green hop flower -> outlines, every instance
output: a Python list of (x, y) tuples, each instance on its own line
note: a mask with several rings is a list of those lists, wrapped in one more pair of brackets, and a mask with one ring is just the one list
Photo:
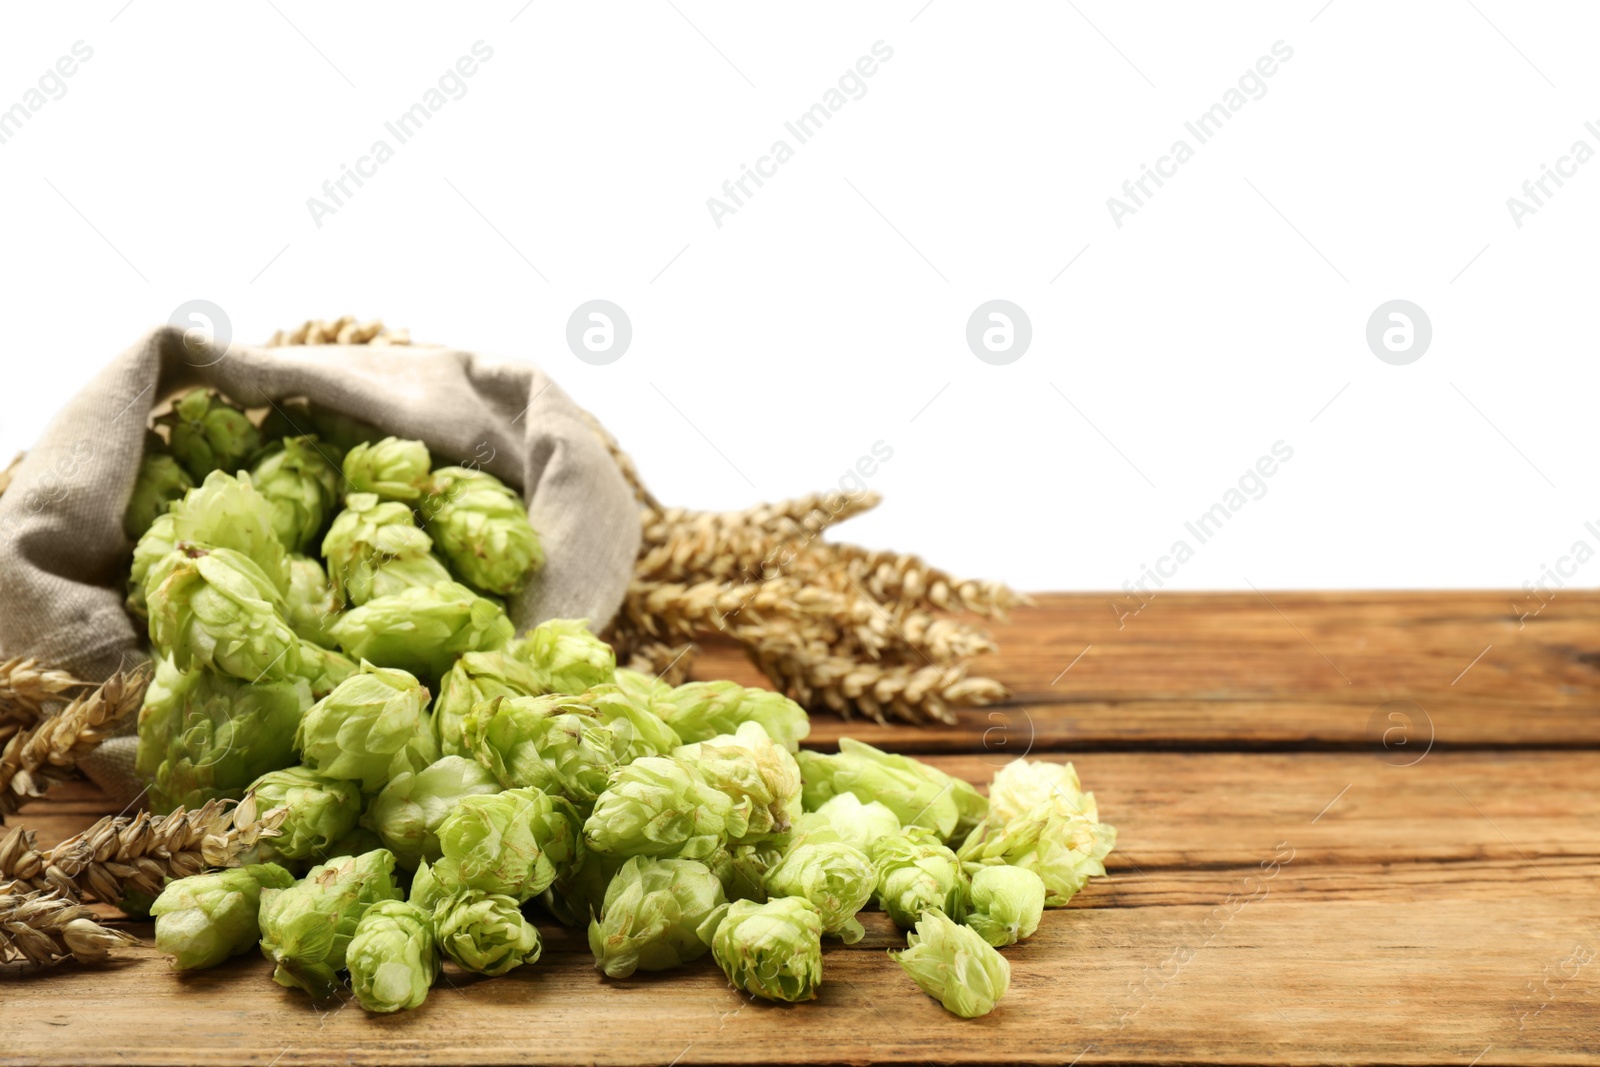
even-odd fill
[(720, 880), (702, 863), (693, 860), (634, 857), (626, 861), (606, 890), (600, 918), (589, 922), (588, 941), (598, 969), (612, 978), (626, 978), (637, 970), (654, 971), (672, 968), (700, 957), (709, 948), (696, 932), (713, 911), (727, 902)]
[(171, 455), (164, 452), (152, 452), (143, 457), (123, 520), (124, 530), (130, 539), (137, 541), (145, 534), (158, 517), (165, 514), (172, 503), (195, 486), (191, 477)]
[(767, 875), (782, 862), (787, 842), (784, 837), (775, 837), (756, 844), (744, 844), (726, 848), (720, 848), (704, 861), (722, 881), (728, 900), (751, 900), (761, 904), (771, 898), (767, 888)]
[(462, 738), (469, 752), (506, 787), (531, 787), (558, 794), (585, 806), (592, 804), (607, 785), (611, 772), (623, 763), (614, 748), (615, 738), (590, 706), (559, 696), (535, 697), (495, 697), (472, 708), (461, 725)]
[(838, 842), (803, 841), (793, 846), (766, 876), (766, 889), (772, 897), (801, 897), (813, 904), (821, 915), (823, 934), (839, 936), (847, 945), (859, 942), (866, 932), (855, 916), (872, 898), (877, 886), (877, 872), (871, 860), (857, 848)]
[(964, 836), (987, 812), (987, 801), (974, 787), (935, 768), (906, 756), (888, 753), (851, 738), (841, 738), (837, 756), (804, 751), (797, 755), (805, 782), (804, 799), (806, 810), (815, 810), (832, 797), (848, 791), (864, 801), (878, 801), (890, 808), (905, 826), (922, 826), (936, 831), (945, 842)]
[(562, 925), (579, 930), (586, 930), (590, 922), (601, 913), (605, 894), (611, 882), (628, 858), (594, 852), (585, 848), (579, 862), (569, 870), (559, 874), (556, 880), (537, 898), (545, 910)]
[(553, 619), (540, 624), (509, 647), (510, 654), (533, 668), (541, 684), (540, 693), (579, 694), (592, 687), (612, 683), (615, 675), (615, 651), (589, 630), (587, 620)]
[(688, 743), (707, 740), (717, 736), (734, 733), (743, 722), (760, 722), (770, 739), (792, 753), (799, 752), (799, 744), (810, 732), (809, 717), (800, 705), (778, 693), (758, 688), (747, 688), (728, 681), (692, 682), (667, 690), (656, 698), (661, 701), (659, 712)]
[(149, 592), (149, 634), (157, 649), (168, 654), (182, 671), (203, 666), (248, 682), (280, 681), (300, 673), (300, 639), (282, 618), (280, 593), (251, 558), (229, 548), (206, 548), (181, 543), (178, 550), (184, 557), (157, 587)]
[(408, 897), (409, 902), (431, 914), (436, 905), (451, 894), (452, 890), (438, 881), (429, 863), (422, 863), (417, 869), (413, 877)]
[(613, 673), (613, 683), (627, 696), (639, 706), (650, 710), (665, 719), (668, 712), (663, 703), (672, 692), (673, 688), (655, 676), (627, 668), (618, 667)]
[(353, 491), (374, 494), (389, 500), (411, 502), (418, 500), (427, 482), (432, 460), (426, 445), (420, 441), (402, 439), (390, 436), (371, 444), (364, 443), (354, 446), (344, 457), (343, 472)]
[(330, 649), (335, 643), (330, 631), (331, 625), (338, 617), (343, 605), (334, 591), (321, 564), (314, 558), (292, 554), (289, 558), (289, 583), (285, 598), (285, 619), (298, 636), (305, 640)]
[(713, 957), (734, 987), (744, 992), (770, 1000), (792, 1002), (814, 999), (822, 980), (821, 915), (813, 904), (800, 897), (782, 897), (760, 904), (742, 899), (727, 906), (726, 912), (715, 913), (701, 928), (701, 938), (710, 938)]
[(358, 665), (336, 651), (309, 641), (302, 641), (300, 648), (300, 665), (299, 676), (309, 683), (314, 700), (320, 700), (326, 697), (341, 683), (359, 672)]
[(1009, 962), (975, 931), (934, 909), (917, 921), (915, 932), (908, 934), (908, 949), (898, 953), (892, 951), (888, 954), (901, 965), (923, 991), (940, 1002), (948, 1011), (965, 1018), (974, 1018), (991, 1012), (1008, 989), (1010, 974)]
[(362, 917), (373, 904), (403, 897), (392, 878), (394, 856), (382, 849), (355, 856), (346, 856), (312, 868), (304, 879), (287, 888), (262, 890), (259, 915), (262, 953), (276, 965), (273, 980), (286, 987), (302, 989), (318, 1000), (331, 997), (338, 985), (337, 972), (345, 968), (347, 947)]
[(968, 911), (969, 889), (967, 877), (955, 853), (940, 842), (932, 831), (913, 826), (896, 836), (881, 839), (876, 842), (870, 855), (877, 871), (877, 896), (882, 910), (901, 928), (911, 928), (928, 911), (937, 909), (954, 918), (964, 918)]
[(620, 855), (666, 856), (699, 859), (709, 856), (724, 843), (734, 804), (727, 795), (711, 785), (693, 762), (669, 757), (644, 757), (616, 770), (607, 789), (601, 793), (583, 827), (586, 844), (595, 851)]
[(1027, 869), (1006, 865), (981, 867), (971, 877), (971, 909), (965, 923), (996, 948), (1010, 945), (1033, 934), (1040, 923), (1046, 899), (1045, 885), (1038, 875)]
[(178, 807), (195, 808), (214, 798), (241, 799), (250, 783), (264, 773), (293, 764), (293, 737), (303, 714), (312, 704), (311, 688), (299, 678), (252, 684), (204, 670), (181, 671), (166, 657), (159, 658), (139, 716), (135, 770), (150, 783), (150, 806), (158, 815)]
[[(427, 584), (449, 579), (448, 573), (431, 555), (432, 539), (417, 526), (411, 510), (406, 504), (382, 500), (373, 493), (351, 493), (346, 497), (344, 510), (338, 513), (322, 543), (322, 555), (326, 558), (329, 577), (340, 600), (361, 606), (379, 594), (376, 587), (382, 583), (387, 594), (409, 587), (418, 576), (434, 575)], [(397, 567), (393, 575), (385, 573)]]
[(546, 890), (562, 872), (572, 870), (582, 860), (581, 817), (567, 800), (529, 788), (462, 798), (436, 830), (442, 857), (432, 865), (434, 876), (445, 885), (510, 896), (520, 903)]
[(498, 793), (502, 788), (489, 770), (476, 762), (457, 756), (446, 756), (421, 771), (405, 771), (392, 778), (371, 804), (365, 818), (387, 847), (394, 852), (401, 867), (414, 870), (424, 863), (440, 859), (441, 851), (436, 831), (463, 797)]
[(431, 681), (441, 678), (462, 652), (502, 649), (514, 636), (514, 628), (501, 606), (458, 583), (445, 581), (430, 587), (412, 588), (396, 594), (379, 597), (349, 611), (332, 625), (333, 634), (348, 655), (384, 666), (404, 669)]
[(217, 470), (206, 477), (202, 484), (171, 505), (169, 513), (174, 516), (173, 539), (176, 544), (190, 543), (211, 548), (230, 549), (250, 557), (281, 594), (287, 590), (289, 575), (286, 550), (276, 534), (274, 506), (254, 486), (248, 473), (242, 471), (234, 476)]
[(271, 441), (286, 437), (315, 434), (332, 456), (341, 456), (357, 445), (378, 440), (384, 434), (369, 423), (344, 415), (322, 406), (299, 400), (274, 403), (262, 423), (260, 431), (264, 441)]
[(1088, 878), (1105, 874), (1104, 861), (1114, 847), (1117, 837), (1115, 828), (1065, 809), (1054, 796), (1027, 813), (1003, 822), (993, 817), (985, 819), (960, 846), (959, 855), (970, 871), (982, 866), (1010, 865), (1033, 871), (1044, 881), (1047, 907), (1063, 907), (1087, 884)]
[(521, 591), (543, 562), (543, 553), (539, 538), (528, 519), (526, 507), (516, 493), (491, 474), (460, 467), (444, 467), (433, 472), (421, 504), (427, 527), (454, 571), (467, 582), (487, 592), (509, 595)]
[(440, 970), (439, 951), (430, 914), (404, 901), (392, 900), (375, 903), (362, 916), (348, 945), (346, 956), (353, 992), (363, 1008), (370, 1012), (385, 1013), (417, 1008), (424, 1002)]
[(126, 604), (131, 613), (141, 618), (148, 618), (147, 592), (161, 584), (183, 557), (176, 554), (175, 517), (170, 512), (157, 516), (134, 546)]
[(354, 829), (361, 813), (362, 799), (358, 786), (353, 782), (327, 777), (303, 765), (263, 774), (248, 788), (256, 800), (257, 812), (266, 813), (281, 808), (288, 809), (279, 836), (265, 840), (258, 848), (264, 858), (305, 861), (341, 854), (332, 851), (332, 847)]
[(155, 918), (156, 948), (168, 957), (173, 967), (180, 970), (199, 969), (215, 966), (254, 947), (259, 937), (258, 914), (261, 889), (283, 889), (295, 883), (293, 875), (274, 863), (228, 869), (171, 880), (151, 905), (148, 912)]
[(453, 893), (437, 903), (432, 912), (440, 948), (443, 953), (465, 970), (493, 977), (502, 975), (515, 968), (539, 960), (543, 944), (537, 929), (522, 915), (517, 901), (509, 896), (463, 889)]
[(291, 553), (306, 553), (315, 545), (339, 500), (340, 472), (314, 436), (288, 437), (255, 462), (251, 472), (252, 484), (273, 506), (274, 528), (281, 543)]
[(741, 724), (736, 733), (681, 747), (673, 751), (674, 758), (695, 763), (710, 785), (727, 795), (733, 803), (724, 832), (731, 843), (745, 843), (776, 833), (786, 833), (801, 813), (801, 774), (794, 756), (771, 740), (760, 723), (751, 721)]
[(900, 834), (902, 828), (899, 818), (889, 808), (877, 801), (863, 802), (854, 793), (839, 793), (819, 806), (813, 814), (807, 817), (824, 823), (838, 835), (839, 839), (869, 855), (873, 844), (881, 838)]
[(359, 782), (364, 792), (375, 793), (394, 775), (406, 770), (424, 768), (438, 757), (427, 715), (428, 691), (405, 671), (384, 669), (363, 660), (359, 673), (345, 680), (306, 712), (295, 738), (295, 746), (308, 766), (326, 776)]
[(357, 855), (384, 848), (381, 838), (373, 831), (358, 824), (343, 836), (328, 847), (323, 854), (316, 858), (320, 861), (325, 861), (331, 857)]
[(994, 776), (989, 790), (990, 812), (999, 819), (1008, 820), (1022, 816), (1048, 800), (1054, 802), (1061, 811), (1097, 819), (1098, 815), (1093, 793), (1084, 792), (1073, 764), (1036, 761), (1019, 758), (1003, 766)]
[(242, 411), (217, 394), (204, 388), (194, 388), (175, 400), (171, 412), (156, 419), (156, 424), (169, 427), (171, 452), (197, 482), (214, 471), (231, 472), (243, 467), (246, 459), (261, 447), (261, 435)]
[[(530, 667), (502, 651), (464, 653), (442, 677), (434, 707), (434, 725), (441, 752), (447, 755), (471, 755), (471, 750), (463, 738), (462, 727), (467, 716), (478, 703), (502, 696), (532, 696), (540, 691), (540, 683)], [(538, 783), (519, 781), (520, 786)]]

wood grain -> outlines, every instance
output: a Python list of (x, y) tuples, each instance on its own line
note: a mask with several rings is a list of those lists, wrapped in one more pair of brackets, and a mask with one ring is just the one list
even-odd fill
[[(848, 732), (900, 750), (920, 749), (945, 770), (981, 783), (1015, 754), (1072, 761), (1121, 836), (1108, 873), (1011, 950), (1012, 991), (984, 1020), (955, 1020), (917, 990), (883, 952), (903, 942), (881, 914), (864, 915), (869, 936), (855, 947), (828, 943), (820, 1001), (792, 1008), (746, 1002), (706, 960), (669, 974), (619, 982), (601, 979), (575, 932), (547, 926), (546, 958), (503, 979), (479, 981), (452, 969), (424, 1008), (401, 1017), (370, 1018), (353, 1005), (315, 1005), (270, 983), (265, 962), (252, 955), (205, 974), (177, 977), (146, 947), (121, 964), (29, 975), (0, 971), (0, 1064), (435, 1063), (1187, 1063), (1594, 1064), (1600, 1042), (1600, 742), (1589, 634), (1600, 635), (1600, 598), (1563, 595), (1520, 629), (1504, 594), (1271, 594), (1261, 596), (1160, 596), (1118, 632), (1103, 598), (1051, 596), (1004, 628), (992, 671), (1019, 691), (1017, 704), (969, 715), (959, 728), (929, 732), (816, 719), (816, 745)], [(104, 808), (90, 787), (72, 786), (25, 813), (45, 841), (81, 829)], [(1420, 728), (1387, 749), (1368, 732), (1372, 710), (1398, 698), (1422, 704), (1435, 729), (1431, 748)], [(697, 664), (701, 674), (750, 673), (734, 651), (711, 648)], [(1095, 647), (1057, 680), (1062, 667), (1091, 642)]]

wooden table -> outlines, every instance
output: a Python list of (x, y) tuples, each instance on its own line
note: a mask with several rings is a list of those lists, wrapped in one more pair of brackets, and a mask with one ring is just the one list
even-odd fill
[[(395, 1017), (368, 1017), (353, 1005), (323, 1011), (271, 982), (259, 956), (182, 978), (146, 949), (120, 965), (0, 979), (0, 1063), (824, 1063), (905, 1062), (1470, 1064), (1600, 1062), (1600, 714), (1600, 596), (1563, 592), (1536, 616), (1521, 618), (1518, 593), (1161, 595), (1120, 624), (1104, 596), (1048, 596), (1001, 629), (991, 672), (1016, 688), (1014, 704), (964, 714), (960, 726), (920, 731), (818, 719), (812, 741), (825, 747), (844, 732), (918, 754), (978, 782), (1013, 755), (1072, 760), (1122, 838), (1105, 877), (1012, 950), (1011, 994), (990, 1017), (963, 1022), (920, 994), (883, 951), (902, 942), (881, 915), (867, 915), (868, 938), (852, 947), (828, 941), (820, 1001), (792, 1008), (749, 1002), (733, 992), (708, 960), (674, 973), (617, 982), (599, 977), (580, 938), (549, 927), (544, 960), (502, 979), (479, 982), (451, 969), (424, 1009)], [(83, 826), (99, 809), (81, 790), (27, 812), (46, 837)], [(700, 673), (752, 677), (735, 653), (704, 658)]]

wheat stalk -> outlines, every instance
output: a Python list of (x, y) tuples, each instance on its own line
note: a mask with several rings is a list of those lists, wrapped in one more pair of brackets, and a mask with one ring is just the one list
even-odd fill
[(133, 893), (156, 896), (168, 880), (197, 874), (211, 868), (237, 866), (261, 839), (277, 836), (287, 809), (276, 809), (259, 816), (253, 796), (237, 804), (227, 800), (213, 800), (196, 809), (178, 809), (167, 815), (153, 817), (146, 811), (133, 816), (108, 816), (44, 853), (37, 850), (34, 832), (17, 826), (0, 843), (0, 880), (10, 880), (36, 890), (49, 890), (71, 900), (118, 903)]
[(0, 721), (32, 722), (42, 715), (45, 705), (51, 701), (64, 698), (66, 694), (91, 685), (66, 672), (41, 668), (34, 658), (15, 657), (0, 664)]
[(33, 727), (16, 731), (0, 753), (0, 815), (12, 813), (30, 800), (40, 796), (51, 782), (71, 778), (78, 760), (115, 732), (116, 726), (139, 709), (151, 674), (146, 664), (129, 671), (115, 674), (98, 688), (75, 698), (57, 714), (42, 718)]
[(124, 932), (101, 925), (83, 905), (50, 892), (24, 890), (15, 885), (0, 885), (0, 963), (23, 961), (39, 966), (52, 966), (69, 959), (93, 963), (105, 959), (113, 948), (121, 944), (137, 943), (137, 939)]

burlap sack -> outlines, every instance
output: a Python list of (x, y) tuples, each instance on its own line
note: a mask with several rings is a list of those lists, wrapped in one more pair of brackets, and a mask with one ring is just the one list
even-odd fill
[[(62, 410), (21, 464), (0, 501), (0, 657), (26, 655), (94, 681), (146, 657), (143, 628), (123, 608), (131, 547), (121, 524), (142, 453), (150, 410), (173, 393), (196, 384), (211, 385), (248, 408), (267, 407), (300, 396), (401, 437), (423, 440), (440, 463), (472, 462), (522, 491), (546, 551), (546, 564), (535, 582), (507, 608), (520, 631), (551, 617), (587, 617), (599, 629), (617, 612), (629, 580), (641, 536), (633, 497), (611, 458), (569, 396), (531, 365), (490, 361), (466, 352), (437, 348), (345, 346), (197, 348), (186, 346), (182, 330), (163, 326), (117, 357)], [(132, 773), (133, 737), (106, 742), (83, 769), (124, 803), (143, 789)]]

